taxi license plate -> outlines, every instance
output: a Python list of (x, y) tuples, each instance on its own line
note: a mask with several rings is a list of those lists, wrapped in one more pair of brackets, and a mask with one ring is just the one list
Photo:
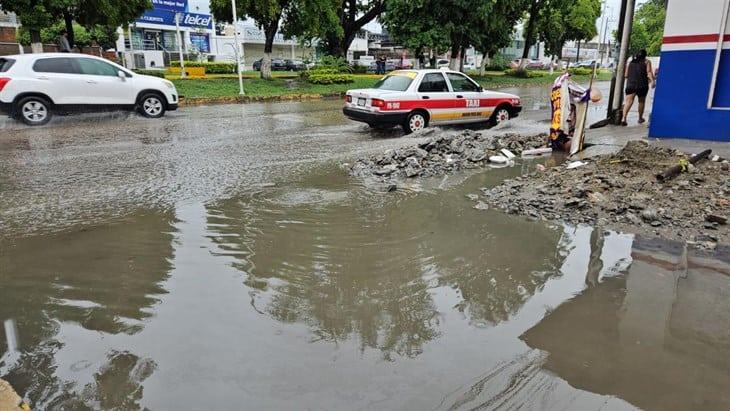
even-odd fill
[(364, 98), (358, 98), (357, 105), (360, 106), (365, 106), (366, 104), (366, 99)]

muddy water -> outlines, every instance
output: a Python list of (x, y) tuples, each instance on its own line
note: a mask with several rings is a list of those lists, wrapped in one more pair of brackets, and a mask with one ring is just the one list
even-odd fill
[[(229, 137), (215, 123), (195, 136), (184, 133), (189, 124), (172, 122), (156, 133), (163, 140), (151, 147), (139, 142), (137, 132), (150, 124), (142, 122), (99, 133), (98, 141), (74, 140), (83, 127), (71, 121), (53, 135), (58, 147), (50, 149), (46, 137), (21, 130), (12, 144), (3, 146), (4, 177), (0, 247), (0, 320), (14, 320), (18, 349), (10, 352), (5, 333), (0, 331), (0, 375), (37, 409), (374, 409), (498, 409), (522, 406), (528, 409), (728, 409), (730, 405), (730, 251), (722, 247), (712, 255), (698, 254), (675, 244), (583, 227), (550, 226), (489, 210), (476, 210), (466, 196), (530, 169), (534, 163), (424, 181), (392, 194), (351, 181), (339, 165), (358, 153), (404, 144), (402, 140), (370, 133), (323, 110), (291, 113), (269, 133), (242, 130)], [(223, 112), (223, 121), (237, 127), (248, 121), (238, 113)], [(68, 169), (76, 169), (76, 177), (49, 177)], [(212, 114), (209, 107), (190, 111), (200, 117)], [(51, 186), (65, 194), (50, 202)], [(92, 161), (101, 151), (109, 161)], [(18, 149), (25, 140), (37, 146)]]

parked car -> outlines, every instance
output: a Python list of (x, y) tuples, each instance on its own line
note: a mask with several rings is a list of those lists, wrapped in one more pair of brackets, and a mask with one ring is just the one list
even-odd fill
[(430, 69), (428, 70), (399, 70), (386, 75), (371, 88), (350, 90), (346, 94), (343, 114), (352, 120), (366, 123), (372, 127), (391, 126), (401, 125), (407, 134), (432, 125), (489, 122), (493, 124), (501, 123), (517, 116), (522, 110), (521, 100), (517, 95), (485, 90), (477, 83), (463, 73), (442, 69)]
[(161, 78), (134, 73), (108, 60), (84, 54), (56, 53), (43, 53), (5, 56), (0, 58), (0, 110), (32, 126), (46, 124), (54, 114), (78, 110), (92, 111), (113, 108), (136, 109), (141, 115), (151, 118), (160, 118), (169, 110), (176, 110), (178, 106), (178, 93), (173, 83)]
[(447, 59), (438, 59), (436, 62), (436, 67), (439, 68), (448, 68), (450, 64), (450, 61)]
[[(271, 71), (284, 71), (288, 70), (285, 61), (282, 59), (271, 59)], [(259, 59), (254, 62), (252, 66), (254, 71), (260, 71), (263, 59)]]
[(592, 68), (597, 65), (600, 64), (595, 60), (586, 60), (578, 62), (574, 65), (575, 67), (586, 68)]
[(286, 70), (293, 71), (301, 71), (306, 69), (306, 66), (303, 61), (299, 60), (298, 60), (286, 59), (288, 60), (284, 60), (284, 65), (285, 63)]
[[(546, 64), (540, 60), (534, 59), (529, 59), (526, 63), (524, 67), (530, 70), (541, 70), (546, 68)], [(514, 59), (510, 64), (510, 69), (517, 69), (521, 66), (522, 59)]]
[(408, 59), (395, 59), (394, 61), (393, 59), (394, 65), (396, 70), (405, 69), (411, 69), (413, 68), (413, 64), (412, 60)]

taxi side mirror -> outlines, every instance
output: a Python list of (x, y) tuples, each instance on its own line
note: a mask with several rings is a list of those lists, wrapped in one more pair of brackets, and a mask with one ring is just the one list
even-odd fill
[(485, 89), (481, 86), (478, 86), (477, 89), (478, 92), (483, 92), (484, 90)]

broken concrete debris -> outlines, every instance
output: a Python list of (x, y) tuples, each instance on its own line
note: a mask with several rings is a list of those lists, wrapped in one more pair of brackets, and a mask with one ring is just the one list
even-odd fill
[(483, 197), (477, 200), (512, 214), (531, 216), (544, 220), (560, 220), (575, 224), (585, 223), (620, 229), (631, 232), (646, 232), (672, 239), (696, 240), (710, 236), (705, 230), (712, 230), (712, 237), (721, 241), (728, 238), (727, 212), (730, 201), (730, 179), (720, 163), (708, 161), (698, 162), (693, 173), (685, 172), (664, 183), (656, 181), (657, 170), (663, 170), (686, 156), (676, 150), (650, 146), (645, 141), (632, 141), (619, 153), (592, 158), (579, 168), (569, 170), (563, 165), (506, 181), (499, 186), (483, 189)]
[(525, 136), (509, 133), (498, 135), (468, 130), (459, 133), (429, 132), (432, 137), (417, 146), (393, 150), (388, 150), (380, 154), (356, 161), (350, 169), (351, 175), (362, 178), (375, 178), (386, 181), (419, 177), (439, 176), (452, 171), (482, 167), (488, 165), (491, 160), (496, 163), (504, 164), (524, 151), (544, 147), (547, 139), (547, 134)]

